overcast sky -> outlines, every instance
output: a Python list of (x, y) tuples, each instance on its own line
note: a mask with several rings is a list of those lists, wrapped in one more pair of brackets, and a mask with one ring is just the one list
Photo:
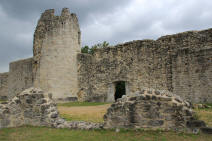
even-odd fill
[(172, 34), (189, 30), (200, 30), (210, 28), (212, 28), (212, 0), (0, 0), (0, 72), (8, 71), (9, 62), (19, 59), (23, 59), (32, 56), (32, 49), (33, 35), (36, 25), (41, 13), (48, 9), (55, 9), (57, 14), (59, 14), (62, 8), (65, 7), (69, 8), (72, 13), (76, 13), (79, 20), (82, 33), (82, 41), (83, 45), (92, 45), (104, 41), (108, 41), (111, 45), (133, 40), (150, 38), (151, 39), (156, 39), (163, 35)]

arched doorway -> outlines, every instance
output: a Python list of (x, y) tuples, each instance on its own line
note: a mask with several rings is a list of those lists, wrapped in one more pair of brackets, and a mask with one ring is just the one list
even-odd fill
[(125, 81), (119, 81), (115, 82), (115, 91), (114, 98), (116, 102), (118, 100), (116, 99), (123, 97), (121, 96), (126, 95), (126, 86)]

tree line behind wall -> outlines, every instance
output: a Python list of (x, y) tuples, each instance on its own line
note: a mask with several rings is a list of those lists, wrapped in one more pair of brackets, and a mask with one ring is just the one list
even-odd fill
[(90, 47), (86, 45), (85, 46), (81, 48), (81, 53), (95, 54), (93, 53), (97, 50), (95, 49), (101, 48), (105, 48), (109, 46), (109, 43), (106, 41), (102, 42), (104, 43), (99, 43), (94, 45)]

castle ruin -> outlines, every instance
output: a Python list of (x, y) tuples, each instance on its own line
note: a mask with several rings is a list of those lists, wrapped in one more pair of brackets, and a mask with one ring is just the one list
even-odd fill
[(54, 100), (84, 101), (111, 102), (116, 100), (117, 85), (122, 84), (124, 90), (124, 94), (130, 95), (144, 88), (150, 88), (163, 90), (167, 90), (189, 101), (197, 103), (212, 102), (212, 29), (200, 31), (190, 31), (172, 35), (164, 36), (156, 40), (141, 40), (133, 41), (107, 48), (97, 49), (93, 55), (81, 53), (81, 34), (77, 18), (75, 14), (71, 14), (67, 8), (63, 8), (61, 16), (54, 16), (54, 10), (46, 10), (41, 16), (39, 20), (34, 34), (33, 51), (33, 57), (26, 59), (17, 61), (10, 63), (9, 72), (0, 74), (0, 97), (3, 99), (11, 99), (19, 93), (28, 88), (32, 87), (37, 87), (47, 92), (52, 93)]

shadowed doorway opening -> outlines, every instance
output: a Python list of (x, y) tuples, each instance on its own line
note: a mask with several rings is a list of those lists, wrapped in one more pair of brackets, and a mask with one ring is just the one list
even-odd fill
[(123, 97), (121, 96), (126, 95), (126, 89), (125, 82), (123, 81), (119, 81), (115, 83), (115, 93), (114, 98), (115, 96), (115, 101), (117, 101), (117, 99)]

